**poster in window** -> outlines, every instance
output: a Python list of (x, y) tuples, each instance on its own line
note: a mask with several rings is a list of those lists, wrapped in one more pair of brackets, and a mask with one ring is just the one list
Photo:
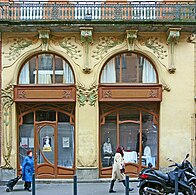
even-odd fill
[(34, 148), (34, 138), (29, 138), (29, 148)]
[(28, 148), (28, 138), (26, 137), (21, 137), (21, 141), (20, 145), (25, 148)]
[(43, 151), (48, 152), (52, 151), (51, 142), (51, 137), (45, 136), (47, 137), (43, 137)]
[(70, 137), (63, 137), (62, 142), (63, 142), (62, 146), (63, 144), (63, 148), (69, 148), (70, 143), (69, 138)]

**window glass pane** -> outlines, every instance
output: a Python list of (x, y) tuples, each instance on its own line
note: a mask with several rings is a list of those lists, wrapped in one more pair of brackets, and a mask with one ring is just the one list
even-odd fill
[(101, 146), (100, 151), (101, 149), (101, 155), (102, 167), (105, 167), (112, 166), (114, 154), (115, 154), (116, 149), (117, 145), (116, 140), (117, 122), (116, 124), (117, 117), (116, 113), (109, 114), (111, 115), (106, 116), (105, 121), (105, 125), (104, 123), (101, 127)]
[(45, 125), (47, 126), (42, 127), (38, 134), (39, 143), (37, 153), (37, 163), (40, 164), (45, 163), (54, 164), (54, 154), (55, 150), (54, 145), (54, 127), (49, 125)]
[(120, 112), (119, 117), (120, 121), (132, 120), (139, 123), (140, 121), (140, 111), (135, 109), (133, 109), (129, 107), (127, 107), (127, 109), (120, 110)]
[(55, 56), (55, 83), (63, 83), (63, 62), (62, 58), (61, 58), (57, 56)]
[(120, 65), (119, 64), (115, 58), (112, 58), (105, 66), (102, 71), (101, 76), (101, 83), (116, 83), (119, 79), (119, 69), (116, 67)]
[(38, 56), (38, 84), (49, 84), (53, 83), (53, 56), (49, 54), (42, 54)]
[(67, 115), (63, 113), (59, 112), (58, 115), (58, 122), (70, 122), (70, 117)]
[(122, 123), (124, 124), (120, 124), (120, 145), (124, 147), (125, 151), (124, 155), (124, 159), (126, 163), (130, 162), (134, 163), (138, 163), (138, 156), (136, 150), (137, 135), (139, 131), (140, 127), (140, 124), (132, 123)]
[(35, 83), (36, 65), (36, 57), (34, 57), (26, 63), (22, 68), (19, 76), (19, 84), (33, 84)]
[(74, 83), (74, 79), (73, 72), (69, 65), (69, 64), (64, 61), (63, 62), (63, 83)]
[(28, 115), (23, 116), (23, 123), (19, 128), (19, 161), (21, 166), (22, 164), (22, 163), (27, 154), (26, 153), (30, 148), (33, 152), (34, 154), (34, 114), (32, 113), (26, 114)]
[(133, 53), (123, 53), (125, 54), (120, 54), (112, 58), (104, 67), (101, 74), (101, 83), (117, 83), (121, 82), (126, 83), (157, 83), (156, 73), (154, 68), (152, 64), (144, 57), (140, 55)]
[(72, 168), (74, 163), (74, 128), (70, 123), (64, 122), (60, 122), (62, 123), (58, 123), (58, 165), (60, 166), (64, 166), (68, 168)]
[(157, 81), (156, 77), (156, 73), (153, 66), (152, 65), (148, 60), (141, 56), (139, 58), (140, 63), (140, 67), (142, 67), (142, 71), (140, 73), (140, 82), (145, 83), (156, 83)]
[[(122, 82), (137, 83), (138, 81), (138, 76), (137, 72), (139, 67), (137, 56), (136, 54), (132, 53), (126, 53), (128, 54), (123, 54), (122, 57)], [(123, 65), (124, 64), (126, 65)]]
[[(19, 77), (19, 84), (49, 84), (60, 83), (73, 84), (74, 82), (74, 77), (73, 72), (69, 64), (62, 58), (58, 56), (51, 54), (45, 53), (47, 54), (40, 54), (36, 56), (31, 59), (22, 67)], [(54, 66), (53, 68), (53, 64), (54, 62)], [(38, 66), (38, 70), (36, 69)], [(38, 72), (38, 77), (37, 75)]]
[(54, 111), (37, 111), (36, 114), (36, 121), (56, 121), (56, 112)]
[(144, 165), (148, 165), (149, 162), (152, 163), (153, 166), (155, 166), (157, 161), (158, 143), (158, 125), (153, 116), (154, 115), (148, 114), (150, 113), (143, 112), (142, 117), (142, 124), (143, 142), (143, 147), (142, 162)]

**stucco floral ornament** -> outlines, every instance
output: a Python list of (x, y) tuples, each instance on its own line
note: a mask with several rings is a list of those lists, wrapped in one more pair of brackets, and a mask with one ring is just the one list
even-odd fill
[(86, 103), (87, 102), (88, 102), (90, 106), (95, 106), (95, 103), (97, 99), (98, 95), (98, 86), (94, 83), (88, 88), (83, 85), (83, 84), (79, 82), (77, 85), (77, 95), (78, 101), (80, 106), (84, 106)]
[(100, 36), (99, 41), (98, 45), (97, 45), (95, 50), (93, 50), (93, 55), (91, 56), (97, 60), (102, 59), (108, 52), (108, 50), (122, 43), (123, 43), (124, 37), (125, 36), (111, 37), (113, 36), (108, 36), (106, 37), (101, 37)]
[(10, 159), (12, 147), (12, 104), (14, 103), (13, 98), (13, 84), (11, 84), (6, 87), (6, 88), (1, 90), (2, 96), (1, 94), (2, 111), (3, 127), (2, 142), (2, 146), (3, 158), (5, 162), (5, 164), (0, 168), (8, 169), (12, 169), (13, 167), (11, 166)]
[(22, 52), (25, 48), (30, 46), (31, 44), (32, 46), (33, 41), (27, 38), (21, 38), (17, 37), (19, 38), (15, 38), (13, 39), (13, 43), (14, 44), (10, 45), (9, 50), (9, 52), (7, 56), (5, 57), (7, 57), (9, 61), (17, 59), (21, 54)]

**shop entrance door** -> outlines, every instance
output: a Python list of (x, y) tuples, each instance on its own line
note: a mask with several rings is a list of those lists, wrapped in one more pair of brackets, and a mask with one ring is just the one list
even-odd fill
[(36, 122), (35, 127), (35, 171), (38, 179), (39, 178), (56, 178), (57, 176), (57, 163), (58, 145), (56, 139), (57, 141), (57, 126), (55, 122)]
[[(74, 174), (73, 161), (74, 160), (70, 160), (70, 154), (69, 149), (71, 149), (71, 145), (68, 149), (69, 144), (68, 142), (72, 138), (68, 139), (70, 134), (67, 134), (65, 130), (64, 130), (66, 126), (64, 125), (58, 124), (55, 122), (45, 121), (43, 122), (36, 122), (35, 125), (35, 169), (36, 177), (39, 178), (68, 178), (73, 177)], [(61, 161), (63, 156), (63, 164)], [(60, 147), (64, 147), (63, 149)]]

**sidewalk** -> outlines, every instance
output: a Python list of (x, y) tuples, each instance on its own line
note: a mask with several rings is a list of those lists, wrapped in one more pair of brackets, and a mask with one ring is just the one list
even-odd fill
[[(36, 191), (35, 192), (36, 195), (74, 195), (73, 187), (73, 183), (72, 182), (68, 182), (62, 183), (64, 182), (58, 183), (53, 183), (51, 180), (51, 183), (36, 183), (35, 186)], [(78, 182), (77, 187), (77, 195), (109, 195), (108, 191), (109, 189), (110, 184), (109, 180), (104, 182), (98, 182), (84, 183)], [(31, 195), (32, 193), (33, 192), (24, 191), (23, 189), (23, 185), (20, 181), (14, 188), (14, 191), (10, 192), (6, 192), (6, 186), (0, 186), (0, 194), (3, 195), (14, 195), (12, 194), (19, 195), (27, 195), (27, 194)], [(119, 195), (125, 195), (125, 189), (122, 183), (116, 182), (115, 183), (114, 188), (117, 192), (114, 194)], [(130, 182), (130, 187), (134, 187), (134, 191), (130, 192), (130, 195), (138, 195), (137, 182), (133, 181), (135, 182)]]

